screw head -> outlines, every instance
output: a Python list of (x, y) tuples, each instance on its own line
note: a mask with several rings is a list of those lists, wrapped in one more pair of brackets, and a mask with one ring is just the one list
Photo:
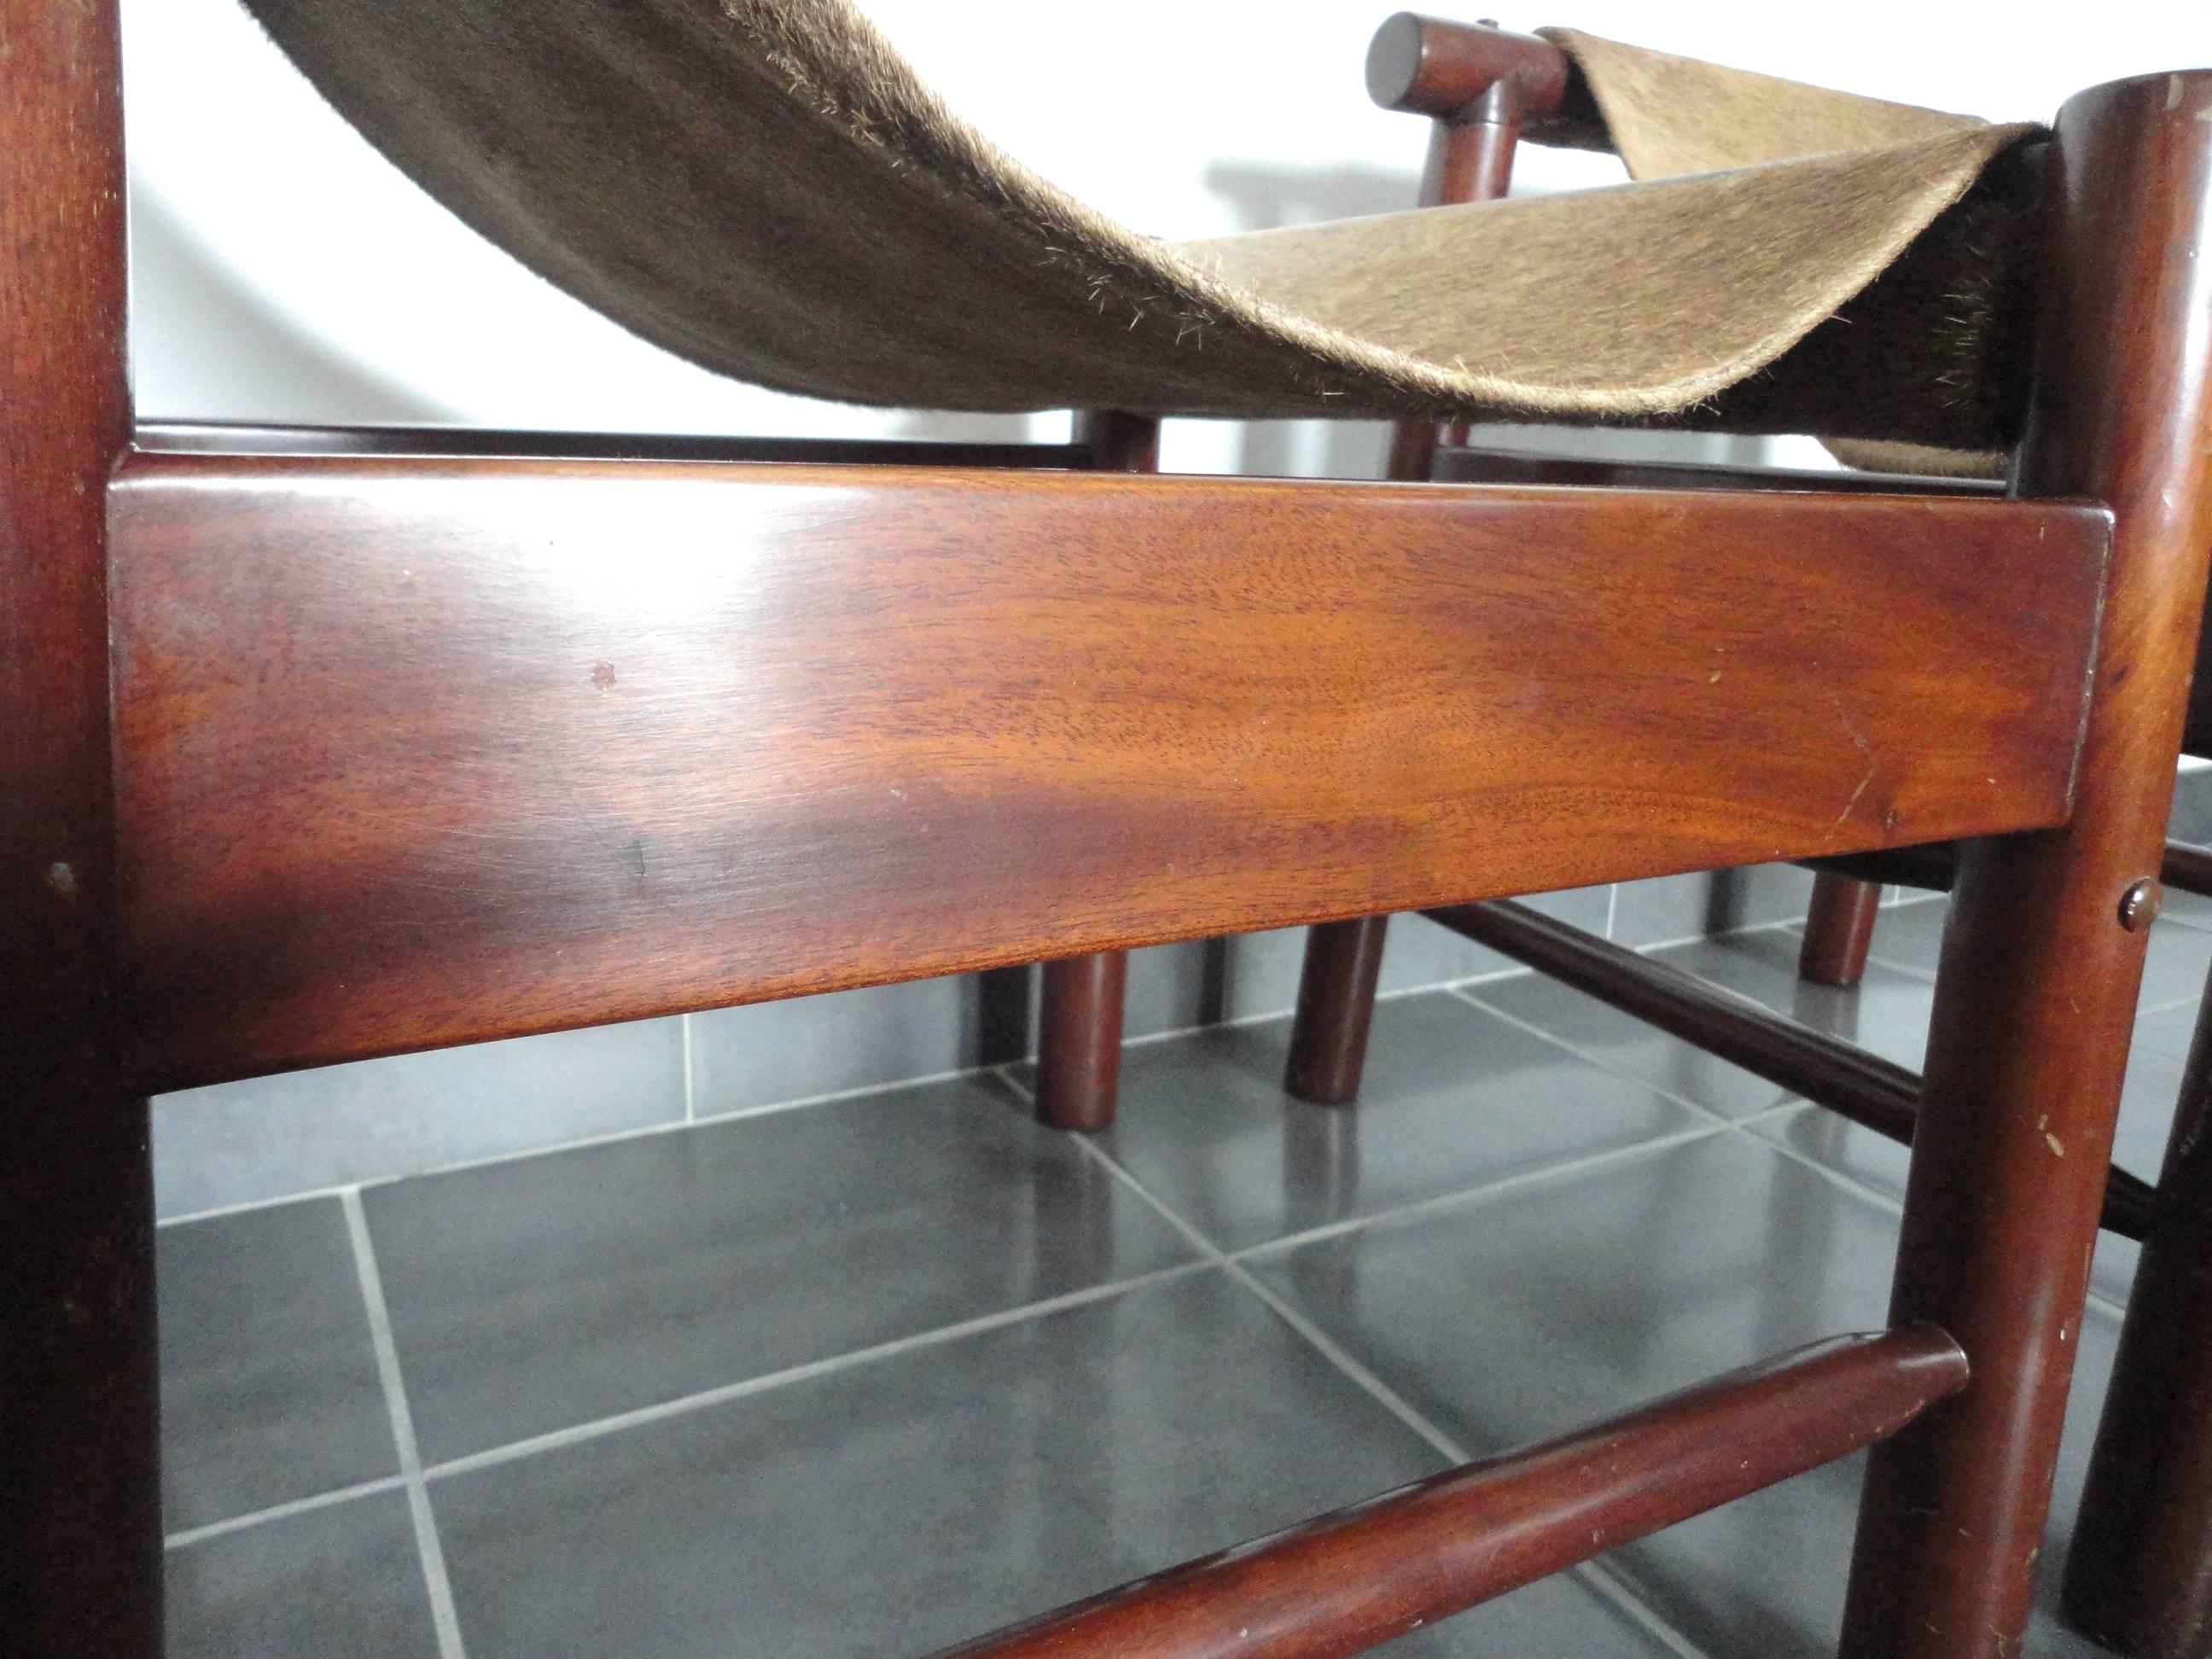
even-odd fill
[(2132, 883), (2123, 894), (2119, 906), (2119, 920), (2124, 928), (2130, 932), (2140, 932), (2149, 927), (2162, 908), (2163, 889), (2156, 879), (2144, 878)]

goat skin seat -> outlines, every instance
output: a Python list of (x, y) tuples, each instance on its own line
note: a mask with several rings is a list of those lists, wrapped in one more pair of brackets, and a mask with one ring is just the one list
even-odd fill
[(2014, 437), (2028, 125), (2002, 125), (1843, 94), (1554, 30), (1578, 74), (1565, 111), (1528, 137), (1620, 152), (1636, 182), (1609, 189), (1388, 215), (1176, 245), (1133, 234), (1001, 152), (942, 106), (846, 0), (246, 0), (267, 30), (349, 120), (449, 209), (538, 273), (652, 342), (711, 369), (786, 391), (865, 404), (975, 410), (1083, 407), (1240, 417), (1339, 416), (1665, 423), (1990, 452)]

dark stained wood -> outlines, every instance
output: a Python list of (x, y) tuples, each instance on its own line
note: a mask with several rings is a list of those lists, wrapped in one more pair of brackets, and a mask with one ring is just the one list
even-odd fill
[[(1956, 849), (1948, 842), (1803, 861), (1818, 871), (1832, 871), (1864, 881), (1905, 885), (1948, 892), (1956, 877)], [(2212, 897), (2212, 850), (2176, 841), (2166, 841), (2160, 860), (2160, 878), (2166, 886)]]
[[(2094, 508), (1983, 502), (1669, 496), (1227, 479), (635, 463), (136, 457), (113, 489), (118, 758), (141, 1075), (162, 1086), (459, 1041), (1544, 888), (2060, 820), (2106, 527)], [(1995, 585), (2019, 600), (2002, 618), (1969, 602)]]
[(1739, 490), (1899, 495), (1922, 494), (1993, 498), (2002, 496), (2005, 487), (1996, 481), (1844, 471), (1735, 467), (1704, 463), (1612, 460), (1583, 457), (1553, 456), (1514, 450), (1457, 445), (1438, 450), (1431, 475), (1440, 481), (1555, 485), (1604, 488)]
[(1043, 967), (1036, 1101), (1040, 1121), (1063, 1131), (1097, 1132), (1112, 1126), (1116, 1104), (1127, 957), (1118, 950), (1047, 962)]
[[(1418, 202), (1426, 207), (1502, 198), (1508, 193), (1525, 95), (1512, 84), (1558, 69), (1564, 85), (1564, 57), (1547, 43), (1480, 25), (1470, 28), (1401, 13), (1385, 21), (1370, 45), (1368, 69), (1370, 93), (1385, 107), (1427, 109), (1435, 118)], [(1372, 1020), (1377, 978), (1387, 945), (1389, 917), (1379, 915), (1318, 926), (1306, 941), (1284, 1085), (1297, 1098), (1326, 1104), (1348, 1104), (1358, 1095)], [(1385, 474), (1395, 482), (1427, 481), (1444, 431), (1434, 421), (1408, 420), (1395, 423)], [(1456, 84), (1459, 101), (1437, 102), (1437, 77)], [(1555, 106), (1558, 94), (1539, 88), (1538, 112)], [(1471, 53), (1487, 70), (1479, 83), (1472, 79)]]
[(1829, 872), (1816, 875), (1799, 961), (1800, 976), (1814, 982), (1838, 988), (1856, 987), (1863, 979), (1876, 922), (1881, 892), (1881, 886)]
[(2199, 896), (2212, 896), (2212, 849), (2170, 840), (2166, 844), (2161, 863), (2161, 878), (2167, 886)]
[(2068, 1620), (2121, 1653), (2164, 1659), (2197, 1659), (2212, 1646), (2212, 998), (2202, 1005), (2159, 1183), (2147, 1247), (2139, 1264), (2066, 1571), (2063, 1604)]
[(1948, 893), (1955, 879), (1956, 848), (1948, 842), (1808, 860), (1799, 861), (1817, 873), (1833, 873), (1872, 884), (1887, 884)]
[[(1113, 951), (1046, 963), (1041, 988), (1039, 1046), (1036, 1105), (1039, 1120), (1049, 1127), (1079, 1132), (1099, 1132), (1111, 1126), (1116, 1109), (1127, 965), (1126, 953)], [(1152, 474), (1158, 471), (1159, 421), (1123, 411), (1103, 410), (1079, 415), (1074, 434), (1098, 471)]]
[[(1900, 1143), (1911, 1144), (1921, 1079), (1905, 1067), (1740, 998), (1720, 992), (1686, 972), (1582, 931), (1522, 905), (1502, 901), (1429, 910), (1431, 919)], [(2115, 1165), (2110, 1171), (2101, 1224), (2123, 1237), (2142, 1238), (2151, 1212), (2154, 1194), (2147, 1184)]]
[(1565, 53), (1547, 40), (1487, 25), (1455, 22), (1402, 11), (1386, 19), (1370, 41), (1366, 64), (1367, 87), (1371, 100), (1382, 107), (1463, 124), (1512, 121), (1558, 110), (1568, 90), (1572, 68)]
[(1197, 1559), (1000, 1633), (945, 1650), (942, 1659), (1343, 1659), (1685, 1518), (1821, 1465), (1889, 1434), (1966, 1382), (1965, 1358), (1944, 1333), (1926, 1327), (1831, 1340), (1714, 1380), (1595, 1427), (1522, 1451), (1479, 1461), (1219, 1554)]
[(116, 10), (109, 0), (0, 0), (0, 1647), (13, 1659), (158, 1659), (161, 1646), (150, 1175), (145, 1104), (126, 1087), (118, 1028), (113, 818), (109, 774), (104, 484), (131, 423), (124, 361), (124, 205)]
[(1971, 1385), (1870, 1459), (1845, 1621), (1845, 1659), (1992, 1659), (2017, 1653), (2033, 1588), (2147, 936), (2120, 923), (2122, 894), (2158, 871), (2212, 542), (2212, 73), (2121, 81), (2076, 96), (2060, 112), (2051, 150), (2038, 353), (2019, 478), (2025, 493), (2106, 500), (2116, 513), (2114, 550), (2072, 822), (2062, 831), (1977, 841), (1962, 848), (1944, 944), (1899, 1249), (1893, 1321), (1932, 1320), (1959, 1338), (1974, 1369)]
[(1311, 930), (1306, 945), (1284, 1086), (1295, 1097), (1322, 1104), (1347, 1104), (1358, 1095), (1370, 1029), (1376, 988), (1387, 939), (1388, 917), (1374, 916), (1319, 924)]
[(486, 456), (568, 459), (741, 461), (818, 464), (1083, 469), (1093, 464), (1091, 450), (1080, 441), (1065, 445), (517, 431), (482, 428), (376, 426), (337, 428), (222, 422), (142, 422), (133, 434), (134, 447), (149, 452), (238, 455), (355, 455)]

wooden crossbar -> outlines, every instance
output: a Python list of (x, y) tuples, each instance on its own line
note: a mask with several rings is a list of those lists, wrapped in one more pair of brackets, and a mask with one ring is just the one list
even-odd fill
[(2063, 822), (2108, 528), (2101, 509), (2063, 504), (1869, 497), (1781, 497), (614, 459), (173, 453), (129, 457), (112, 489), (116, 745), (125, 921), (141, 1080), (157, 1088), (524, 1032), (1538, 889)]
[(1078, 1653), (1129, 1659), (1342, 1659), (1631, 1540), (1827, 1462), (1893, 1434), (1968, 1380), (1966, 1357), (1943, 1331), (1923, 1326), (1869, 1335), (1837, 1338), (1738, 1371), (1582, 1431), (1525, 1450), (1474, 1462), (1255, 1542), (1186, 1564), (1002, 1632), (944, 1651), (938, 1659), (1051, 1659)]
[[(1841, 1115), (1898, 1143), (1911, 1144), (1922, 1079), (1909, 1069), (1721, 989), (1672, 966), (1587, 933), (1522, 904), (1501, 901), (1428, 910), (1431, 919)], [(2140, 1241), (2148, 1224), (2154, 1193), (2148, 1184), (2115, 1165), (2108, 1174), (2102, 1223), (2106, 1230)]]

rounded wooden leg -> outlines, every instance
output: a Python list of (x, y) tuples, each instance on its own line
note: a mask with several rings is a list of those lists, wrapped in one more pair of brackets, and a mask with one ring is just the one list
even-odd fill
[(1091, 1132), (1110, 1127), (1115, 1117), (1122, 1028), (1127, 954), (1114, 951), (1045, 963), (1036, 1108), (1041, 1122), (1058, 1129)]
[(1387, 915), (1316, 925), (1310, 929), (1284, 1085), (1297, 1098), (1324, 1104), (1344, 1104), (1358, 1094), (1373, 1013), (1376, 986), (1387, 936)]
[(2202, 1659), (2212, 1651), (2212, 994), (2203, 1005), (2066, 1569), (2063, 1607), (2066, 1620), (2115, 1652), (2157, 1659)]
[(8, 343), (0, 353), (0, 1651), (11, 1659), (161, 1659), (162, 1601), (153, 1274), (154, 1220), (145, 1103), (130, 1090), (123, 1058), (130, 1034), (119, 994), (106, 522), (108, 477), (131, 428), (125, 364), (124, 178), (117, 9), (114, 0), (0, 0), (0, 308)]
[(1899, 1250), (1892, 1322), (1933, 1322), (1959, 1340), (1972, 1368), (1967, 1388), (1874, 1450), (1869, 1464), (1845, 1615), (1844, 1659), (2013, 1659), (2030, 1608), (2148, 932), (2130, 890), (2157, 873), (2212, 545), (2212, 373), (2202, 319), (2212, 312), (2212, 246), (2202, 241), (2212, 187), (2212, 72), (2116, 82), (2076, 96), (2060, 112), (2048, 159), (2037, 363), (2018, 485), (2028, 495), (2088, 495), (2114, 512), (2112, 550), (2071, 822), (2063, 830), (1965, 842), (1946, 930)]
[(1846, 988), (1856, 986), (1863, 979), (1876, 920), (1881, 892), (1880, 885), (1823, 872), (1816, 876), (1799, 963), (1800, 976), (1813, 982)]

